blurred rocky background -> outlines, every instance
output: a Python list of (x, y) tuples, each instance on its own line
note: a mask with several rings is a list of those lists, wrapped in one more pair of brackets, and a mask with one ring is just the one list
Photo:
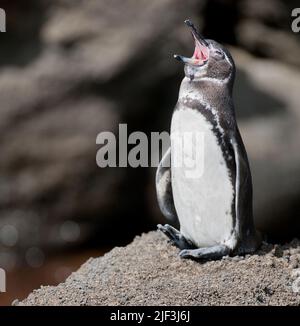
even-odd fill
[(269, 0), (151, 0), (86, 0), (1, 0), (0, 7), (7, 11), (7, 32), (1, 34), (0, 55), (0, 266), (8, 271), (8, 291), (6, 295), (0, 294), (0, 303), (7, 303), (16, 296), (20, 298), (40, 284), (54, 284), (60, 282), (89, 256), (101, 254), (111, 247), (128, 243), (137, 234), (154, 228), (163, 219), (156, 204), (153, 168), (99, 168), (96, 164), (96, 135), (102, 131), (118, 132), (118, 123), (128, 123), (128, 131), (142, 131), (146, 133), (168, 130), (172, 111), (177, 99), (178, 88), (183, 75), (183, 67), (172, 59), (173, 53), (190, 54), (193, 50), (193, 42), (182, 21), (190, 17), (201, 29), (205, 37), (214, 39), (229, 46), (235, 59), (238, 70), (235, 88), (236, 109), (241, 132), (248, 150), (253, 174), (255, 195), (254, 200), (256, 226), (271, 240), (284, 241), (300, 235), (300, 35), (291, 31), (291, 10), (299, 5), (299, 1)]

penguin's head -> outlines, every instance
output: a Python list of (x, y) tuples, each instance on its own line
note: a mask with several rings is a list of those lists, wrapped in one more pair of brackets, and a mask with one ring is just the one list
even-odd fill
[(228, 50), (218, 43), (212, 40), (204, 39), (190, 20), (186, 20), (185, 23), (190, 29), (195, 43), (195, 48), (193, 56), (189, 58), (179, 55), (174, 55), (174, 58), (184, 63), (185, 65), (185, 75), (192, 81), (196, 81), (204, 78), (208, 78), (224, 82), (230, 82), (233, 80), (235, 72), (235, 67), (234, 62)]

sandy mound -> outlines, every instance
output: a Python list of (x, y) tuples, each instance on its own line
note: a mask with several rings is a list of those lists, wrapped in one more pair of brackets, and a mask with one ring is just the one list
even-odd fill
[(103, 257), (88, 260), (78, 271), (74, 273), (63, 283), (55, 287), (43, 287), (29, 295), (23, 302), (15, 301), (15, 305), (300, 305), (300, 294), (297, 290), (300, 285), (300, 240), (294, 240), (285, 246), (265, 244), (255, 255), (243, 257), (226, 257), (219, 261), (210, 261), (201, 263), (179, 258), (177, 248), (170, 245), (164, 236), (158, 232), (151, 232), (138, 237), (129, 245), (123, 248), (115, 248)]

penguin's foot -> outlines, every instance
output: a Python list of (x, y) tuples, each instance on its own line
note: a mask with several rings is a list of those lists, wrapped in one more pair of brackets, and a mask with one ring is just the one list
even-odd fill
[(159, 230), (163, 232), (170, 240), (170, 241), (180, 249), (188, 249), (195, 248), (195, 246), (188, 240), (176, 229), (170, 225), (166, 224), (164, 226), (160, 224), (157, 225), (157, 226)]
[(186, 249), (181, 251), (179, 255), (183, 258), (187, 258), (202, 259), (212, 259), (214, 260), (219, 259), (229, 254), (230, 254), (231, 249), (224, 245), (215, 245), (217, 246), (203, 248), (191, 249)]

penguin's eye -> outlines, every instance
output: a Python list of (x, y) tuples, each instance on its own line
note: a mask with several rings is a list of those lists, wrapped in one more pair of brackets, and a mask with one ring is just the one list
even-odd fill
[(218, 59), (224, 59), (225, 55), (224, 57), (224, 53), (220, 52), (222, 51), (217, 50), (216, 49), (215, 54)]

